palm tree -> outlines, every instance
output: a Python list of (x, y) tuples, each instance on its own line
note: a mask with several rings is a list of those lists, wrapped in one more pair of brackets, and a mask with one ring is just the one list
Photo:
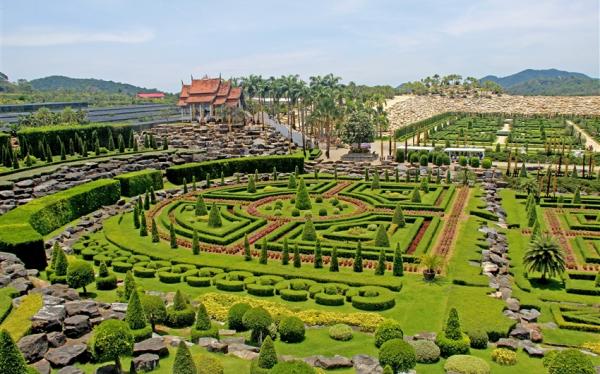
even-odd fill
[(420, 264), (424, 267), (423, 272), (424, 279), (427, 281), (433, 281), (435, 277), (437, 271), (442, 267), (443, 261), (441, 257), (436, 255), (429, 255), (425, 254), (427, 255), (422, 256), (420, 260)]
[(547, 274), (551, 277), (562, 274), (565, 270), (565, 265), (564, 252), (555, 239), (549, 233), (544, 233), (537, 236), (531, 243), (523, 258), (523, 262), (528, 272), (536, 271), (537, 272), (541, 272), (541, 281), (546, 283), (547, 277), (546, 279)]

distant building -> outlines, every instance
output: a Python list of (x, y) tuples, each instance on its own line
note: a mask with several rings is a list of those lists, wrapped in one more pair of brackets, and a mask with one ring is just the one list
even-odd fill
[(139, 98), (146, 99), (160, 99), (165, 97), (165, 94), (161, 92), (156, 92), (158, 93), (137, 93), (137, 95), (135, 95)]
[(243, 92), (242, 87), (233, 87), (230, 81), (225, 81), (220, 78), (209, 78), (205, 76), (203, 79), (192, 79), (191, 84), (187, 85), (182, 82), (182, 87), (177, 105), (187, 114), (201, 122), (214, 116), (217, 108), (223, 106), (234, 108), (243, 107)]

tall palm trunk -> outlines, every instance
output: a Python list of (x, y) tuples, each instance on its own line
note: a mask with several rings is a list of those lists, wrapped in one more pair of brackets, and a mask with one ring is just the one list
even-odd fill
[(325, 131), (326, 129), (326, 156), (329, 160), (330, 156), (330, 152), (331, 132), (331, 124), (329, 119), (327, 119), (326, 122)]
[(302, 143), (303, 153), (305, 157), (306, 155), (306, 145), (305, 126), (305, 117), (306, 115), (304, 106), (300, 107), (299, 108), (300, 122), (302, 137)]

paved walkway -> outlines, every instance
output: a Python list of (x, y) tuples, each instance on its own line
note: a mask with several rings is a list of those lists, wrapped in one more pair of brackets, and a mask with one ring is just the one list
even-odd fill
[(600, 143), (597, 142), (592, 136), (587, 133), (576, 124), (570, 120), (566, 120), (568, 124), (573, 126), (581, 135), (585, 137), (586, 141), (586, 149), (591, 146), (594, 152), (600, 152)]

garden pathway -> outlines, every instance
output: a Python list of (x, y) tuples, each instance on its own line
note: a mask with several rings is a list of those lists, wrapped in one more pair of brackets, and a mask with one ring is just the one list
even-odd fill
[(596, 152), (600, 152), (600, 143), (598, 142), (584, 130), (578, 126), (578, 125), (573, 122), (569, 120), (567, 120), (567, 124), (571, 125), (583, 136), (585, 136), (586, 140), (586, 147), (592, 147), (593, 151)]
[(444, 226), (440, 235), (438, 238), (434, 247), (436, 248), (434, 253), (445, 258), (447, 257), (455, 241), (458, 231), (459, 222), (468, 219), (468, 212), (465, 213), (465, 206), (469, 199), (470, 189), (468, 186), (462, 186), (459, 190), (455, 201), (447, 219), (443, 219)]
[(577, 270), (578, 266), (573, 248), (571, 246), (568, 238), (561, 226), (559, 218), (557, 216), (557, 210), (552, 208), (550, 209), (545, 209), (544, 213), (546, 220), (553, 235), (557, 238), (561, 245), (561, 247), (565, 249), (566, 259), (565, 257), (567, 268)]

